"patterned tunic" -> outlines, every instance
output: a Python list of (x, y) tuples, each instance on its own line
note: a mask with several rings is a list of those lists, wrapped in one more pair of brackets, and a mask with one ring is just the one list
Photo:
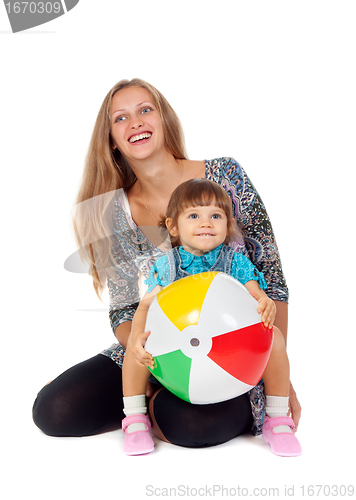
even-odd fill
[[(229, 243), (238, 251), (246, 255), (263, 275), (267, 284), (266, 294), (273, 300), (288, 302), (288, 290), (283, 273), (278, 250), (270, 221), (262, 200), (241, 166), (232, 158), (205, 160), (205, 170), (206, 178), (217, 183), (225, 189), (231, 200), (235, 219), (245, 238)], [(159, 229), (155, 227), (155, 234), (148, 239), (143, 228), (138, 228), (132, 219), (126, 194), (121, 189), (116, 201), (113, 224), (114, 254), (115, 265), (108, 274), (108, 286), (110, 297), (110, 307), (109, 316), (113, 333), (118, 325), (127, 321), (131, 321), (140, 300), (146, 289), (142, 281), (148, 278), (150, 269), (156, 260), (171, 248), (167, 234), (161, 234)], [(261, 433), (264, 413), (264, 397), (263, 382), (249, 392), (254, 422), (252, 432), (256, 435)], [(124, 348), (117, 343), (101, 353), (111, 358), (122, 367)]]

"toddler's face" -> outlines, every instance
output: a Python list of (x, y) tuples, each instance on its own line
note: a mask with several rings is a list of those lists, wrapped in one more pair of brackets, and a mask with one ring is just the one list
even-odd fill
[(220, 208), (214, 205), (203, 206), (189, 207), (180, 214), (178, 218), (178, 227), (171, 231), (174, 236), (179, 235), (180, 241), (184, 249), (192, 254), (200, 256), (211, 251), (225, 241), (227, 234), (227, 218), (225, 212)]

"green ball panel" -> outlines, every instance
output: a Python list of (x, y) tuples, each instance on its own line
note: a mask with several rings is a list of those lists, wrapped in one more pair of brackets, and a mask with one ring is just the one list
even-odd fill
[(189, 394), (189, 384), (191, 364), (191, 359), (183, 354), (181, 350), (177, 350), (172, 352), (154, 357), (155, 369), (149, 369), (156, 379), (169, 390), (178, 397), (190, 403)]

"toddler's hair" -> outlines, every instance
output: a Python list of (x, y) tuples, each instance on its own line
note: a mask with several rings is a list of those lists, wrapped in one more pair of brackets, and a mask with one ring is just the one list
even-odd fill
[[(190, 207), (201, 206), (215, 205), (225, 212), (227, 219), (227, 237), (224, 243), (227, 244), (236, 238), (242, 238), (242, 234), (236, 224), (233, 214), (231, 201), (228, 195), (223, 188), (214, 182), (203, 178), (196, 178), (181, 183), (172, 193), (167, 209), (166, 215), (161, 217), (160, 226), (168, 229), (165, 223), (166, 218), (171, 218), (173, 228), (177, 226), (179, 215), (186, 209)], [(171, 239), (172, 243), (177, 243), (179, 237), (174, 238), (171, 234)]]

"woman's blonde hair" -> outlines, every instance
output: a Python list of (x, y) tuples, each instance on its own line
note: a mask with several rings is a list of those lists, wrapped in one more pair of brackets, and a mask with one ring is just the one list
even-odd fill
[[(230, 198), (224, 189), (219, 185), (212, 181), (201, 178), (195, 178), (182, 183), (173, 191), (167, 208), (166, 215), (161, 217), (160, 226), (166, 228), (168, 231), (173, 228), (178, 228), (178, 216), (190, 207), (214, 205), (220, 208), (225, 212), (227, 219), (227, 236), (224, 243), (227, 244), (237, 238), (241, 238), (242, 234), (238, 228), (233, 214), (232, 205)], [(171, 241), (173, 245), (179, 244), (179, 235), (175, 236), (171, 235)], [(169, 219), (169, 228), (167, 225), (167, 219)]]
[(76, 200), (75, 213), (73, 217), (73, 223), (76, 240), (82, 260), (90, 265), (89, 273), (93, 279), (93, 287), (100, 298), (106, 282), (107, 272), (111, 265), (112, 257), (111, 238), (107, 236), (112, 234), (112, 213), (115, 190), (122, 188), (127, 190), (136, 182), (136, 177), (128, 162), (114, 144), (111, 135), (111, 105), (113, 96), (122, 89), (130, 87), (140, 87), (146, 89), (150, 94), (162, 120), (165, 144), (167, 151), (173, 155), (175, 159), (187, 159), (182, 128), (178, 117), (164, 96), (154, 87), (145, 81), (137, 78), (130, 80), (121, 80), (108, 92), (100, 108), (93, 131), (86, 159), (81, 185)]

